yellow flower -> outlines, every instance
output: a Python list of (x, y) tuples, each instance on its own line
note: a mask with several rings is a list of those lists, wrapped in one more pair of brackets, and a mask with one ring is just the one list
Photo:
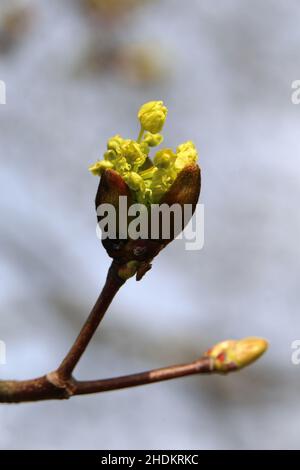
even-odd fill
[(121, 151), (121, 147), (124, 142), (124, 140), (119, 134), (116, 135), (108, 140), (107, 145), (107, 149), (115, 151), (119, 155)]
[(114, 162), (114, 169), (122, 176), (123, 176), (128, 172), (130, 171), (131, 167), (129, 163), (127, 161), (125, 157), (121, 156), (117, 158), (116, 159)]
[(112, 162), (122, 155), (122, 145), (124, 144), (125, 140), (119, 135), (115, 135), (115, 136), (109, 139), (107, 143), (107, 150), (104, 154), (104, 159), (107, 160), (112, 161)]
[(100, 161), (98, 161), (94, 164), (89, 167), (89, 171), (94, 175), (96, 176), (100, 176), (103, 172), (104, 170), (113, 168), (113, 164), (111, 162), (104, 160)]
[(145, 184), (143, 179), (138, 173), (134, 172), (129, 172), (124, 178), (125, 181), (131, 189), (135, 191), (139, 191), (143, 193), (145, 190)]
[(175, 162), (175, 166), (176, 170), (180, 171), (181, 170), (186, 166), (190, 164), (195, 163), (198, 157), (198, 154), (195, 146), (193, 142), (191, 141), (187, 141), (177, 147), (177, 153), (176, 151), (177, 157)]
[(143, 142), (144, 142), (150, 147), (155, 147), (159, 145), (163, 142), (163, 136), (160, 134), (159, 133), (153, 134), (149, 132), (147, 132), (144, 137)]
[(150, 101), (141, 106), (138, 113), (138, 118), (140, 121), (142, 129), (146, 130), (153, 134), (159, 133), (162, 129), (166, 119), (168, 110), (164, 105), (162, 101)]
[(124, 142), (121, 148), (122, 155), (124, 156), (129, 164), (133, 170), (137, 170), (139, 167), (143, 165), (146, 159), (146, 155), (142, 150), (140, 144), (132, 140), (129, 140)]
[(166, 169), (175, 161), (176, 157), (172, 149), (168, 148), (158, 151), (156, 154), (153, 161), (155, 166), (159, 168), (164, 168)]
[(150, 187), (151, 191), (151, 202), (156, 203), (158, 203), (162, 197), (167, 191), (170, 187), (173, 181), (173, 179), (168, 169), (160, 168), (159, 167), (155, 173), (154, 173), (152, 178)]
[(133, 140), (129, 139), (125, 139), (118, 135), (117, 135), (108, 140), (107, 146), (107, 150), (104, 154), (104, 160), (112, 163), (114, 169), (120, 173), (123, 177), (127, 172), (132, 171), (137, 171), (139, 167), (143, 165), (147, 157), (147, 153), (148, 147), (146, 144), (140, 144)]
[(206, 356), (213, 359), (213, 369), (219, 372), (226, 372), (233, 370), (240, 369), (250, 364), (259, 358), (267, 349), (268, 345), (267, 341), (261, 338), (253, 337), (250, 337), (239, 340), (227, 340), (217, 344), (206, 353)]

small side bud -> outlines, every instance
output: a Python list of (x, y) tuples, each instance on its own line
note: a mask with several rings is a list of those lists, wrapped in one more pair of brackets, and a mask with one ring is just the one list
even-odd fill
[(205, 353), (205, 357), (208, 357), (212, 359), (212, 370), (222, 373), (238, 370), (249, 365), (258, 359), (268, 348), (268, 342), (264, 339), (256, 337), (249, 337), (239, 340), (227, 340), (217, 344)]
[(139, 266), (139, 262), (134, 260), (132, 260), (123, 265), (120, 266), (118, 270), (118, 275), (121, 279), (125, 281), (134, 276), (137, 272)]

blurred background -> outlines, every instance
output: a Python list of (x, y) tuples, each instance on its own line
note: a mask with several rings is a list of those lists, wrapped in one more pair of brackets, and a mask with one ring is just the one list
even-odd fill
[(298, 204), (300, 195), (299, 135), (300, 107), (291, 103), (291, 82), (300, 78), (300, 8), (298, 0), (225, 0), (216, 3), (209, 0), (137, 0), (57, 0), (33, 1), (0, 0), (0, 79), (7, 83), (6, 105), (0, 105), (1, 191), (0, 339), (7, 343), (7, 364), (0, 366), (0, 378), (32, 378), (55, 368), (67, 351), (101, 290), (110, 261), (95, 234), (94, 196), (99, 182), (86, 168), (103, 154), (107, 138), (117, 133), (135, 139), (138, 129), (136, 112), (143, 102), (162, 98), (170, 110), (164, 133), (166, 146), (174, 146), (190, 138), (198, 146), (203, 178), (201, 202), (205, 204), (205, 247), (200, 251), (185, 251), (183, 242), (176, 241), (161, 253), (141, 283), (131, 279), (116, 298), (76, 372), (79, 378), (95, 378), (123, 374), (195, 359), (210, 346), (223, 339), (257, 335), (270, 340), (270, 350), (257, 364), (239, 373), (223, 377), (193, 377), (132, 389), (62, 401), (0, 407), (0, 445), (2, 449), (177, 449), (299, 449), (299, 367), (291, 364), (291, 341), (300, 338), (299, 245), (300, 217)]

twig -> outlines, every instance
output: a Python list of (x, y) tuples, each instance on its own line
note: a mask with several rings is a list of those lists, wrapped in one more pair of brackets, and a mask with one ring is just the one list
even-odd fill
[(35, 401), (53, 399), (67, 399), (73, 396), (96, 393), (115, 390), (158, 382), (196, 374), (207, 374), (217, 372), (213, 369), (211, 359), (206, 356), (193, 362), (180, 365), (175, 365), (168, 367), (135, 374), (100, 380), (90, 381), (77, 381), (73, 378), (69, 378), (60, 379), (56, 372), (32, 380), (22, 381), (0, 381), (0, 403), (14, 403)]
[(125, 388), (138, 386), (177, 378), (195, 374), (202, 374), (213, 373), (212, 362), (210, 358), (204, 357), (193, 362), (180, 365), (175, 365), (159, 369), (152, 370), (135, 374), (113, 378), (91, 381), (84, 381), (76, 382), (75, 387), (75, 395), (94, 393), (115, 390)]
[(58, 369), (44, 376), (35, 379), (22, 381), (0, 381), (0, 403), (14, 403), (54, 399), (67, 399), (76, 395), (96, 393), (147, 384), (195, 374), (201, 374), (214, 372), (210, 358), (205, 357), (190, 363), (163, 368), (120, 377), (89, 381), (78, 381), (73, 377), (72, 373), (94, 334), (112, 300), (124, 282), (117, 274), (117, 265), (113, 262), (109, 270), (104, 287), (98, 299), (82, 329), (70, 350)]
[(203, 357), (192, 362), (119, 377), (88, 381), (78, 381), (73, 377), (72, 373), (94, 334), (112, 300), (125, 281), (118, 276), (119, 267), (114, 261), (109, 270), (104, 287), (86, 322), (66, 357), (58, 368), (54, 371), (35, 379), (20, 381), (7, 380), (0, 382), (0, 403), (15, 403), (55, 399), (67, 399), (73, 396), (103, 392), (153, 383), (195, 374), (225, 373), (234, 371), (249, 364), (261, 356), (267, 347), (267, 341), (257, 338), (247, 338), (238, 341), (230, 340), (219, 343), (206, 353)]
[(102, 291), (97, 301), (73, 345), (65, 358), (57, 370), (57, 374), (62, 378), (69, 378), (89, 343), (114, 297), (125, 281), (123, 280), (117, 275), (115, 262), (112, 262), (110, 269), (109, 269), (106, 281)]

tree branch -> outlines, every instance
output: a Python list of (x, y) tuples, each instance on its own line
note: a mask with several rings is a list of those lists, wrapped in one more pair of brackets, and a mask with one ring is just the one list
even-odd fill
[(104, 287), (96, 303), (73, 345), (59, 367), (54, 371), (35, 379), (20, 381), (8, 380), (0, 381), (0, 403), (15, 403), (54, 399), (67, 399), (73, 396), (103, 392), (153, 383), (195, 374), (227, 373), (237, 370), (249, 364), (261, 356), (267, 347), (267, 342), (259, 338), (246, 338), (242, 340), (229, 340), (219, 343), (209, 350), (202, 358), (189, 363), (161, 368), (135, 374), (98, 380), (86, 381), (78, 381), (73, 377), (72, 373), (94, 334), (112, 300), (125, 281), (118, 276), (119, 265), (112, 261)]
[(73, 396), (96, 393), (115, 390), (158, 382), (196, 374), (208, 374), (217, 372), (213, 367), (213, 363), (209, 357), (203, 357), (193, 362), (180, 365), (175, 365), (168, 367), (152, 370), (135, 374), (99, 380), (89, 381), (77, 381), (73, 378), (62, 378), (56, 371), (44, 376), (32, 380), (22, 381), (0, 381), (0, 403), (14, 403), (35, 401), (53, 399), (67, 399)]
[(74, 394), (78, 395), (102, 392), (115, 390), (149, 384), (168, 380), (195, 374), (206, 374), (215, 372), (212, 366), (212, 362), (210, 358), (204, 357), (193, 362), (180, 365), (175, 365), (163, 368), (148, 371), (135, 374), (100, 380), (88, 381), (79, 381), (75, 383)]
[(114, 297), (125, 281), (123, 280), (117, 275), (115, 262), (112, 262), (110, 269), (109, 269), (106, 281), (101, 293), (87, 320), (86, 321), (73, 345), (57, 370), (58, 375), (62, 378), (69, 378), (93, 336)]

